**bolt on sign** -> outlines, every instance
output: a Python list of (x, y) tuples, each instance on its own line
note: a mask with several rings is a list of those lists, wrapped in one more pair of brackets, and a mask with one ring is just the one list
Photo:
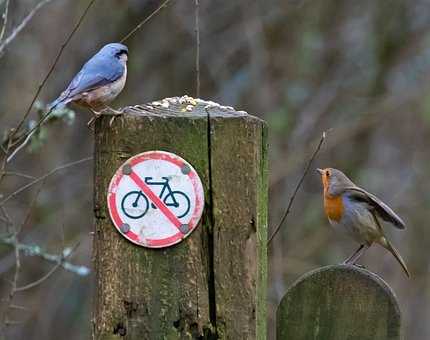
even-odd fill
[(196, 227), (201, 217), (204, 206), (204, 193), (201, 181), (196, 171), (187, 161), (172, 153), (161, 151), (149, 151), (134, 156), (126, 161), (115, 173), (110, 183), (108, 191), (108, 205), (110, 216), (117, 230), (130, 241), (138, 245), (153, 248), (167, 247), (178, 243), (190, 234)]

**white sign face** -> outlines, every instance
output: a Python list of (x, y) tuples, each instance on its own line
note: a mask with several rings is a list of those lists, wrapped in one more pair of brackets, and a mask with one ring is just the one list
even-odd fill
[(204, 206), (204, 193), (201, 181), (197, 173), (191, 165), (179, 156), (168, 152), (160, 151), (149, 151), (137, 155), (127, 160), (117, 171), (111, 181), (108, 192), (108, 207), (111, 218), (115, 226), (122, 235), (135, 244), (147, 247), (158, 248), (170, 246), (181, 241), (195, 229), (201, 217)]

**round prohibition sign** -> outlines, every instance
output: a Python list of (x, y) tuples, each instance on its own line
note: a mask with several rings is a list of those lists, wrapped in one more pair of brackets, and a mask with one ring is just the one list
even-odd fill
[(197, 226), (202, 214), (204, 206), (204, 193), (202, 183), (195, 169), (186, 161), (175, 154), (163, 151), (149, 151), (134, 156), (126, 161), (115, 173), (110, 183), (107, 197), (109, 212), (114, 225), (121, 234), (130, 241), (138, 245), (154, 248), (158, 248), (170, 246), (179, 242), (189, 235)]

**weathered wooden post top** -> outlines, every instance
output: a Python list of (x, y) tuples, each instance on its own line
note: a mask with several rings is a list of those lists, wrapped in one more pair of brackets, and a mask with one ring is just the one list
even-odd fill
[(288, 290), (279, 305), (277, 312), (277, 340), (402, 340), (401, 327), (400, 308), (392, 290), (379, 276), (364, 269), (347, 265), (334, 265), (317, 269), (306, 274), (297, 280)]
[[(267, 205), (267, 135), (265, 123), (257, 118), (229, 107), (184, 96), (127, 108), (123, 116), (117, 119), (109, 126), (110, 117), (104, 117), (97, 121), (95, 129), (95, 168), (94, 189), (95, 221), (94, 256), (96, 276), (96, 289), (93, 319), (93, 339), (265, 339), (266, 335)], [(192, 222), (183, 221), (190, 212), (193, 198), (180, 188), (173, 177), (155, 172), (146, 175), (135, 159), (145, 160), (144, 156), (135, 156), (150, 151), (164, 151), (190, 165), (181, 169), (186, 179), (192, 168), (201, 180), (204, 196), (203, 215), (189, 234)], [(176, 226), (185, 236), (173, 239), (172, 245), (165, 247), (151, 241), (157, 248), (138, 245), (156, 237), (144, 230), (154, 221), (148, 217), (162, 214), (172, 223), (181, 220)], [(124, 183), (138, 183), (137, 188), (120, 191), (120, 176), (128, 176)], [(108, 209), (109, 201), (117, 201), (118, 215)], [(181, 214), (173, 209), (175, 205), (185, 207)], [(116, 196), (111, 200), (113, 190)]]

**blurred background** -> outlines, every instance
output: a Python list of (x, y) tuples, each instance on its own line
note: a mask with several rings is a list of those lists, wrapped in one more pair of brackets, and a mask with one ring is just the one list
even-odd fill
[[(373, 246), (364, 257), (362, 263), (383, 277), (392, 287), (400, 302), (405, 324), (405, 339), (430, 339), (430, 296), (429, 255), (430, 233), (427, 229), (430, 199), (430, 102), (428, 97), (430, 72), (430, 13), (427, 0), (326, 0), (200, 1), (201, 59), (201, 97), (240, 109), (265, 119), (270, 126), (270, 227), (277, 224), (312, 152), (325, 129), (331, 129), (313, 167), (335, 167), (343, 170), (358, 184), (379, 196), (404, 218), (409, 228), (403, 232), (386, 225), (386, 233), (403, 256), (413, 275), (409, 281), (393, 257), (381, 247)], [(91, 267), (93, 217), (92, 206), (92, 164), (91, 160), (57, 173), (11, 199), (6, 205), (11, 220), (23, 227), (18, 237), (20, 242), (41, 247), (46, 253), (59, 254), (63, 245), (77, 248), (67, 260), (76, 265)], [(173, 1), (129, 40), (129, 75), (125, 89), (114, 103), (114, 107), (143, 103), (157, 99), (195, 93), (195, 69), (194, 1)], [(303, 273), (320, 266), (341, 262), (356, 248), (356, 244), (331, 230), (322, 210), (321, 184), (317, 175), (311, 170), (296, 198), (290, 216), (269, 248), (269, 338), (274, 339), (274, 312), (287, 287)], [(64, 41), (88, 3), (83, 0), (51, 0), (40, 10), (0, 56), (0, 130), (2, 134), (19, 122)], [(89, 337), (93, 277), (59, 269), (37, 287), (16, 293), (6, 319), (12, 323), (6, 331), (8, 339), (83, 339)], [(44, 104), (56, 98), (87, 59), (106, 43), (119, 40), (162, 2), (157, 0), (98, 0), (70, 42), (39, 98)], [(91, 115), (75, 107), (76, 115), (54, 121), (44, 131), (41, 145), (34, 144), (16, 157), (6, 170), (38, 177), (63, 164), (91, 156), (93, 151), (92, 132), (85, 126)], [(2, 244), (0, 248), (0, 293), (3, 301), (7, 300), (15, 272), (15, 255), (12, 247)], [(19, 286), (33, 282), (49, 272), (54, 263), (22, 253)], [(10, 1), (6, 38), (40, 0)], [(11, 175), (2, 181), (1, 193), (6, 196), (32, 179)], [(6, 0), (0, 0), (0, 14), (4, 11)], [(0, 310), (4, 321), (5, 303)], [(35, 208), (27, 214), (32, 201)], [(7, 231), (3, 220), (2, 235)], [(38, 118), (34, 108), (31, 118)]]

